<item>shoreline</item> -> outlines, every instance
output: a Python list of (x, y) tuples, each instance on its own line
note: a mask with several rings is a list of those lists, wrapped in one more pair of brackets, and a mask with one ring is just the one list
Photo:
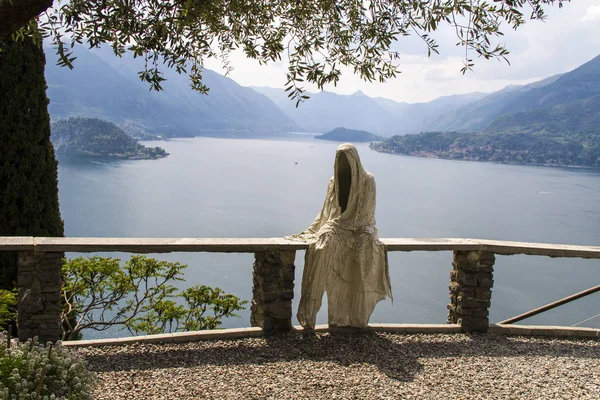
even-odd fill
[(383, 150), (378, 150), (374, 149), (369, 146), (370, 150), (380, 153), (387, 154), (410, 157), (454, 161), (469, 162), (490, 163), (502, 165), (529, 166), (545, 167), (554, 168), (559, 168), (578, 169), (596, 171), (600, 172), (600, 167), (573, 165), (548, 164), (528, 163), (507, 162), (486, 160), (463, 159), (445, 158), (437, 156), (430, 156), (411, 154), (406, 154)]

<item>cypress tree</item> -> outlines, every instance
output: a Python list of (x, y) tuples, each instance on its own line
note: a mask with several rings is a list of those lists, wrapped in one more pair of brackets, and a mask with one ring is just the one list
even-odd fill
[[(46, 95), (46, 83), (44, 75), (45, 57), (41, 46), (34, 44), (28, 37), (22, 41), (16, 42), (8, 41), (0, 43), (0, 236), (63, 236), (64, 232), (63, 222), (60, 216), (58, 197), (57, 163), (50, 137), (50, 120), (48, 112), (48, 99)], [(16, 286), (17, 254), (0, 252), (0, 288), (10, 289)]]

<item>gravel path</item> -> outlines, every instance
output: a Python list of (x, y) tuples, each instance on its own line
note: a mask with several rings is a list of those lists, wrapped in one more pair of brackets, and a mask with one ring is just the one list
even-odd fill
[(327, 333), (309, 334), (293, 333), (277, 337), (156, 345), (149, 344), (78, 349), (98, 374), (99, 382), (94, 397), (98, 399), (387, 399), (600, 399), (600, 340), (553, 339), (491, 335), (443, 335), (367, 333)]

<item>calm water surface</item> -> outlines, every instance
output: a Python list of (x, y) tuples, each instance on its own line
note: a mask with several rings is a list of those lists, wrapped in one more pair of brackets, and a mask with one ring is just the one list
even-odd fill
[[(67, 236), (118, 237), (279, 237), (304, 230), (312, 222), (322, 205), (328, 180), (332, 174), (335, 150), (338, 144), (299, 136), (297, 140), (258, 140), (197, 138), (145, 143), (163, 146), (171, 155), (162, 160), (76, 163), (63, 161), (58, 165), (61, 209)], [(375, 175), (378, 191), (376, 214), (380, 237), (460, 237), (588, 245), (600, 245), (600, 173), (596, 171), (426, 159), (376, 153), (365, 144), (358, 146), (364, 167)], [(600, 283), (600, 261), (523, 256), (497, 256), (490, 321), (504, 319)], [(449, 272), (451, 268), (451, 252), (391, 252), (389, 258), (394, 302), (387, 300), (377, 306), (370, 322), (444, 323), (447, 313)], [(175, 253), (156, 257), (188, 264), (185, 285), (203, 284), (220, 287), (247, 300), (251, 299), (253, 254), (201, 254)], [(526, 323), (571, 325), (600, 313), (599, 293), (531, 319)], [(296, 290), (294, 312), (297, 308), (304, 253), (296, 255)], [(246, 309), (239, 319), (225, 320), (224, 327), (249, 326), (249, 313)], [(326, 323), (326, 305), (319, 314), (317, 323)], [(600, 317), (584, 325), (600, 328)]]

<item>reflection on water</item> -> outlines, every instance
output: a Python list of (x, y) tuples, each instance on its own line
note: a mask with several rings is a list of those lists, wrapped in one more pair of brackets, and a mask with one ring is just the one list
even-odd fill
[[(328, 180), (332, 174), (336, 143), (298, 136), (295, 140), (254, 140), (199, 138), (149, 142), (150, 146), (161, 145), (171, 156), (157, 160), (113, 161), (60, 160), (59, 171), (61, 209), (67, 236), (128, 237), (279, 237), (303, 230), (311, 223), (321, 207)], [(364, 167), (375, 175), (378, 189), (376, 216), (381, 237), (460, 237), (588, 245), (600, 245), (600, 172), (592, 170), (520, 166), (416, 158), (376, 153), (364, 143), (358, 146)], [(497, 257), (491, 313), (492, 322), (504, 319), (600, 283), (600, 261), (517, 256)], [(371, 322), (445, 323), (451, 252), (390, 253), (390, 270), (395, 301), (379, 303)], [(198, 254), (178, 253), (157, 257), (189, 263), (186, 285), (205, 284), (220, 287), (245, 299), (251, 299), (252, 254)], [(528, 321), (532, 323), (574, 324), (599, 312), (600, 297), (599, 293)], [(296, 256), (297, 273), (295, 307), (298, 302), (303, 253)], [(224, 327), (249, 325), (248, 309), (241, 318), (226, 321)], [(317, 323), (326, 323), (326, 310), (321, 310)], [(600, 327), (600, 318), (586, 325)]]

